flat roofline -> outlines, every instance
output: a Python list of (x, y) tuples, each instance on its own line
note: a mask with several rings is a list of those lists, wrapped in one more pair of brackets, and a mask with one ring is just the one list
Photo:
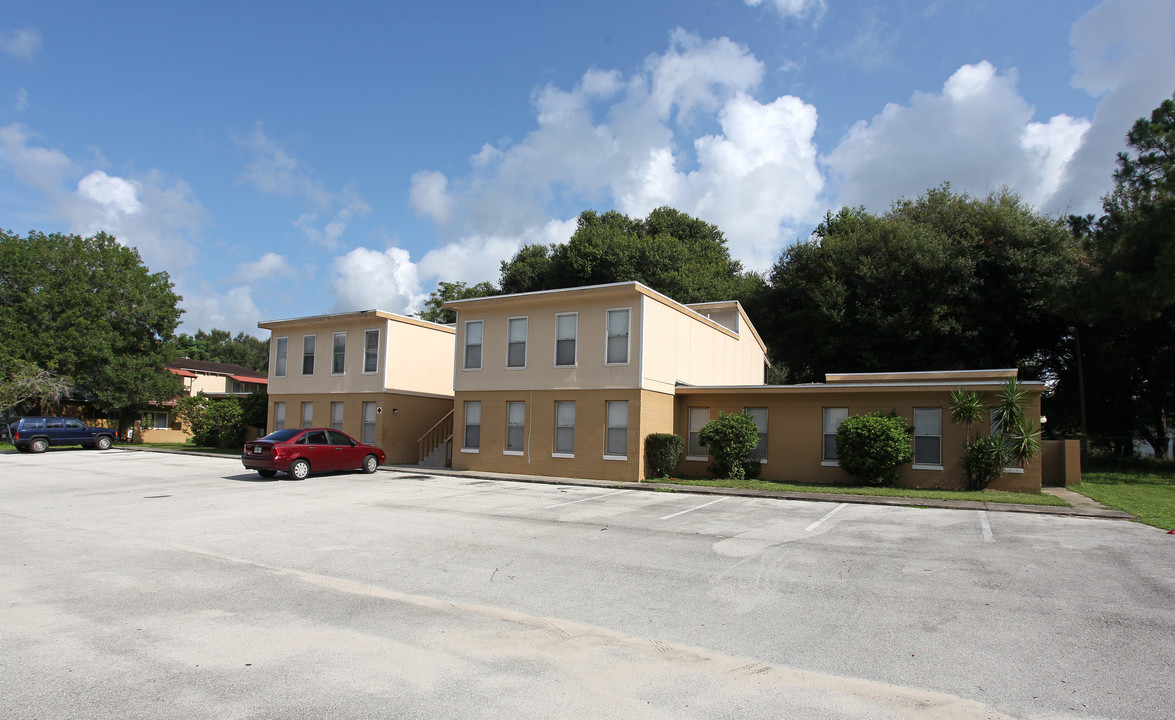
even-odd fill
[[(752, 393), (775, 392), (815, 392), (853, 390), (877, 388), (900, 388), (916, 390), (939, 390), (958, 387), (962, 384), (967, 387), (987, 387), (996, 388), (1003, 385), (1003, 381), (993, 380), (980, 380), (967, 382), (920, 382), (914, 381), (898, 382), (850, 383), (817, 383), (786, 385), (675, 386), (675, 394), (705, 394), (717, 392), (741, 392)], [(1024, 381), (1023, 386), (1045, 388), (1045, 383), (1039, 381)]]
[(258, 322), (258, 328), (273, 330), (278, 327), (299, 324), (324, 324), (341, 320), (345, 321), (366, 318), (364, 317), (384, 319), (435, 330), (455, 335), (455, 328), (451, 325), (439, 324), (413, 317), (376, 309), (346, 312)]
[(950, 378), (963, 380), (976, 379), (997, 379), (1004, 380), (1018, 377), (1018, 370), (1014, 368), (1001, 368), (997, 369), (943, 370), (852, 373), (826, 373), (825, 377), (827, 384), (838, 384), (846, 382), (859, 382), (870, 381), (879, 382), (891, 380), (899, 381), (923, 379), (929, 381), (943, 380)]

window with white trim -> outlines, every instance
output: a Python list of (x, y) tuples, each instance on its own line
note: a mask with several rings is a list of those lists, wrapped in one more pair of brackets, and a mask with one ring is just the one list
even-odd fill
[(629, 360), (630, 308), (607, 310), (606, 364), (627, 364)]
[(345, 372), (346, 332), (333, 333), (332, 348), (332, 366), (331, 371), (332, 375), (339, 375)]
[(913, 409), (914, 421), (914, 466), (942, 467), (942, 409), (938, 407), (930, 408), (917, 408)]
[(302, 375), (306, 376), (314, 374), (314, 366), (316, 339), (316, 335), (305, 335), (303, 339)]
[(375, 427), (377, 415), (377, 404), (373, 401), (363, 402), (362, 411), (362, 428), (361, 441), (372, 445), (375, 441)]
[(822, 451), (822, 459), (824, 463), (835, 464), (839, 461), (836, 442), (837, 433), (840, 423), (848, 417), (848, 408), (827, 408), (823, 408)]
[(524, 450), (525, 430), (525, 402), (507, 402), (507, 430), (505, 452), (510, 453), (522, 454)]
[(556, 314), (555, 366), (564, 367), (575, 366), (577, 362), (577, 325), (578, 317), (577, 313)]
[(528, 321), (527, 317), (508, 318), (508, 347), (507, 368), (526, 368), (526, 354)]
[(484, 325), (484, 321), (479, 320), (465, 322), (465, 345), (464, 370), (482, 370), (482, 352)]
[(288, 348), (288, 337), (281, 337), (276, 339), (275, 348), (275, 358), (274, 373), (275, 377), (286, 377), (286, 371)]
[(575, 424), (575, 409), (576, 403), (572, 401), (559, 401), (555, 403), (556, 420), (554, 454), (561, 456), (572, 456), (574, 452)]
[(274, 417), (275, 421), (274, 426), (275, 431), (280, 430), (285, 428), (285, 420), (286, 402), (274, 402)]
[(699, 437), (700, 430), (710, 421), (710, 409), (706, 407), (690, 407), (687, 412), (688, 418), (687, 459), (704, 460), (708, 457), (707, 448), (701, 444)]
[(343, 430), (343, 416), (344, 402), (331, 402), (331, 428), (335, 430)]
[(304, 428), (313, 427), (313, 402), (303, 402), (301, 405), (301, 426)]
[(151, 429), (164, 430), (169, 428), (168, 416), (168, 412), (164, 411), (147, 411), (142, 414), (141, 423), (142, 429)]
[(758, 436), (757, 445), (748, 458), (749, 460), (767, 461), (768, 427), (768, 409), (765, 407), (748, 407), (744, 409), (744, 413), (754, 421), (758, 431)]
[(381, 332), (377, 329), (365, 331), (364, 348), (364, 362), (363, 373), (374, 373), (378, 371), (379, 336)]
[(481, 410), (481, 401), (466, 401), (464, 404), (464, 449), (475, 450), (480, 448)]
[(628, 401), (606, 401), (606, 430), (605, 457), (626, 457), (628, 441)]

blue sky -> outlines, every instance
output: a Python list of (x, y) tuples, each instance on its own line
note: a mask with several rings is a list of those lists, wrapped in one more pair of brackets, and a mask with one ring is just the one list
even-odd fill
[(257, 321), (371, 308), (411, 313), (440, 281), (497, 281), (499, 263), (524, 243), (566, 241), (580, 211), (617, 209), (635, 217), (666, 204), (718, 224), (745, 267), (766, 271), (785, 246), (807, 236), (826, 211), (853, 204), (883, 212), (892, 201), (943, 183), (981, 196), (1006, 185), (1049, 214), (1097, 211), (1129, 125), (1175, 91), (1175, 5), (1168, 0), (907, 1), (739, 0), (567, 3), (262, 3), (108, 3), (8, 0), (0, 20), (0, 227), (14, 231), (109, 232), (139, 250), (151, 270), (167, 270), (184, 298), (184, 331), (219, 328), (262, 335)]

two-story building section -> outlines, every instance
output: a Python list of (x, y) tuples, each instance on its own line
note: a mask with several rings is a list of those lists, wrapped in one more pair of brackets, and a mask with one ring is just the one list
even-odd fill
[(420, 434), (447, 416), (453, 409), (454, 328), (378, 310), (365, 311), (261, 322), (258, 327), (272, 331), (270, 347), (268, 431), (289, 427), (328, 427), (341, 430), (365, 442), (372, 442), (386, 451), (388, 463), (416, 463)]
[(453, 468), (635, 481), (645, 476), (643, 437), (651, 433), (674, 432), (675, 389), (682, 386), (763, 384), (765, 369), (765, 348), (738, 302), (683, 305), (637, 282), (450, 301), (445, 307), (457, 311)]

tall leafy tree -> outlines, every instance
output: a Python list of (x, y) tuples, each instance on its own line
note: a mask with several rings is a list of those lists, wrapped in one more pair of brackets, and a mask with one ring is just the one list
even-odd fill
[(418, 315), (421, 319), (442, 324), (456, 323), (456, 311), (444, 309), (443, 304), (451, 300), (467, 299), (498, 294), (497, 288), (491, 283), (484, 281), (471, 286), (463, 282), (449, 282), (441, 281), (425, 302), (424, 307)]
[(1005, 367), (1038, 368), (1065, 336), (1068, 322), (1055, 301), (1075, 282), (1076, 244), (1062, 222), (1037, 213), (1007, 189), (982, 198), (955, 193), (945, 184), (914, 199), (898, 200), (880, 217), (857, 207), (829, 213), (810, 239), (787, 248), (772, 269), (764, 319), (759, 327), (776, 361), (785, 368), (788, 382), (820, 381), (828, 371), (904, 371)]
[(240, 331), (234, 336), (227, 330), (213, 328), (210, 332), (198, 329), (194, 335), (180, 334), (175, 341), (175, 355), (197, 360), (236, 364), (261, 372), (268, 370), (269, 350), (269, 342)]
[(1069, 357), (1059, 373), (1058, 393), (1065, 401), (1055, 406), (1073, 425), (1075, 398), (1080, 399), (1079, 381), (1084, 378), (1086, 415), (1090, 434), (1115, 453), (1132, 453), (1131, 438), (1136, 435), (1148, 442), (1160, 457), (1165, 454), (1171, 421), (1175, 414), (1175, 100), (1164, 100), (1148, 118), (1138, 118), (1127, 134), (1128, 151), (1118, 154), (1113, 191), (1103, 199), (1103, 216), (1070, 217), (1071, 227), (1084, 243), (1087, 254), (1082, 281), (1071, 299), (1075, 331)]
[(31, 366), (71, 380), (76, 392), (92, 400), (98, 409), (134, 411), (150, 400), (170, 399), (182, 390), (182, 382), (163, 368), (182, 311), (167, 272), (150, 273), (135, 249), (123, 246), (104, 232), (91, 237), (33, 232), (24, 237), (0, 230), (0, 367)]

